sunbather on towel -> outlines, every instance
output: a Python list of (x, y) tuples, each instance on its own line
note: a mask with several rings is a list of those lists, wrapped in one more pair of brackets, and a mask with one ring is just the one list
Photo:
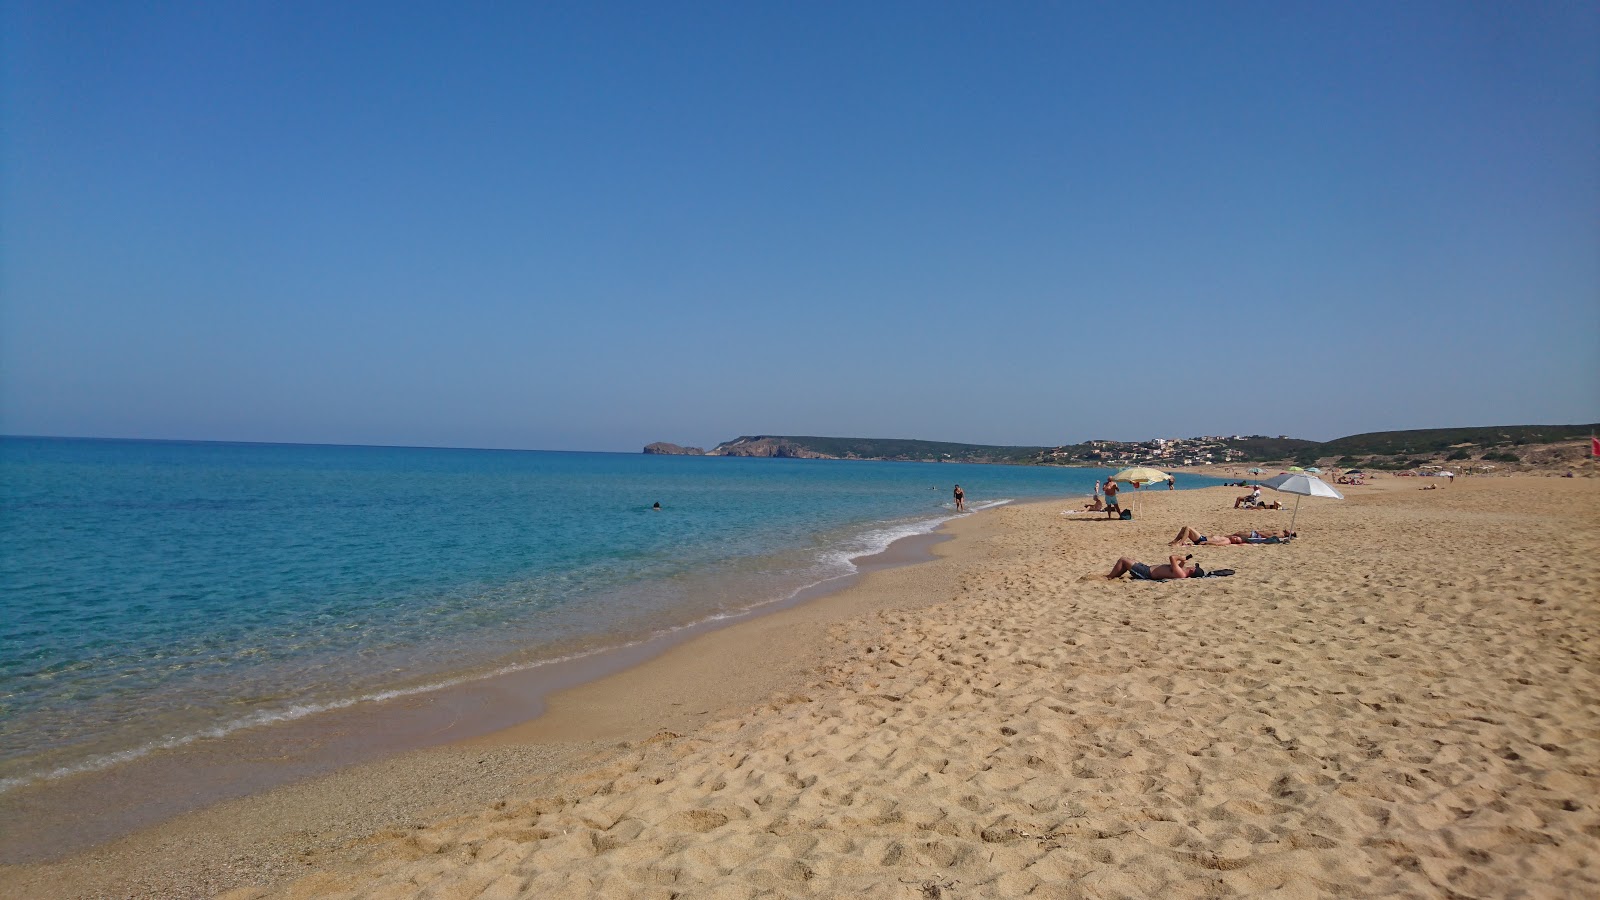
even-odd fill
[(1297, 532), (1287, 530), (1263, 532), (1255, 531), (1240, 531), (1225, 535), (1203, 535), (1191, 526), (1183, 526), (1168, 546), (1174, 546), (1192, 544), (1213, 546), (1217, 545), (1283, 543), (1297, 537)]
[(1195, 577), (1203, 573), (1198, 564), (1186, 565), (1186, 562), (1192, 558), (1192, 554), (1181, 558), (1175, 555), (1169, 556), (1169, 563), (1151, 566), (1127, 557), (1120, 558), (1106, 577), (1114, 580), (1125, 574), (1131, 574), (1135, 580), (1148, 580), (1159, 581), (1181, 579)]

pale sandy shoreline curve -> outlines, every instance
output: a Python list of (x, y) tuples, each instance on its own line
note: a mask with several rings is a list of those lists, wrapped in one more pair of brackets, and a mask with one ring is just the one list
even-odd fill
[[(227, 897), (799, 897), (1580, 896), (1600, 895), (1600, 587), (1592, 568), (1600, 547), (1600, 484), (1593, 479), (1467, 478), (1438, 491), (1398, 478), (1347, 491), (1348, 501), (1305, 500), (1298, 514), (1301, 540), (1286, 546), (1185, 548), (1209, 567), (1234, 567), (1234, 577), (1155, 585), (1099, 578), (1119, 554), (1158, 563), (1181, 523), (1209, 531), (1283, 526), (1291, 513), (1232, 510), (1233, 488), (1147, 492), (1132, 523), (1064, 513), (1064, 503), (1010, 506), (955, 523), (935, 562), (873, 574), (851, 591), (695, 639), (649, 664), (555, 697), (547, 717), (493, 739), (335, 776), (278, 796), (224, 805), (64, 864), (0, 871), (15, 896), (153, 895), (183, 882), (198, 895), (232, 887)], [(221, 829), (273, 838), (230, 873), (202, 860), (201, 837)], [(379, 812), (412, 796), (438, 800), (389, 821)], [(344, 810), (317, 820), (313, 805)]]
[[(885, 551), (856, 561), (863, 574), (807, 589), (799, 605), (780, 604), (697, 635), (642, 664), (546, 697), (547, 712), (534, 722), (498, 736), (408, 752), (211, 805), (46, 864), (0, 864), (0, 897), (207, 897), (239, 884), (268, 883), (301, 873), (309, 860), (344, 859), (372, 834), (487, 805), (523, 783), (580, 769), (662, 729), (686, 730), (808, 682), (819, 660), (835, 648), (827, 631), (832, 624), (870, 611), (900, 605), (926, 605), (950, 594), (945, 567), (953, 533), (945, 529), (899, 540)], [(25, 791), (8, 797), (0, 822), (0, 840), (12, 824), (36, 818)], [(992, 520), (987, 511), (955, 520), (963, 533)], [(475, 687), (480, 694), (517, 689), (493, 680)], [(517, 709), (527, 705), (523, 697), (503, 697), (500, 701)], [(46, 811), (51, 822), (62, 814), (53, 808)], [(14, 834), (24, 844), (33, 844), (26, 834)]]

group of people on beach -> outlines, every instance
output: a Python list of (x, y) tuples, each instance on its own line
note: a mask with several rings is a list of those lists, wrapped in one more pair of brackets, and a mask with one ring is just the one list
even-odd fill
[(1118, 515), (1122, 512), (1117, 495), (1120, 490), (1120, 486), (1109, 478), (1102, 482), (1096, 481), (1094, 496), (1091, 501), (1085, 504), (1085, 510), (1091, 512), (1105, 512), (1108, 518)]
[[(1150, 580), (1159, 581), (1203, 577), (1208, 573), (1193, 559), (1193, 553), (1182, 556), (1172, 554), (1164, 564), (1150, 565), (1129, 557), (1120, 557), (1106, 577), (1114, 580), (1128, 574), (1136, 580)], [(1276, 544), (1288, 543), (1297, 537), (1297, 532), (1286, 529), (1269, 531), (1243, 530), (1225, 534), (1204, 534), (1192, 526), (1184, 525), (1169, 543), (1171, 547), (1196, 545), (1218, 546)], [(1118, 486), (1108, 479), (1104, 486), (1106, 499), (1101, 499), (1101, 486), (1097, 484), (1095, 497), (1085, 507), (1091, 511), (1107, 510), (1109, 516), (1117, 507)], [(1250, 493), (1235, 498), (1234, 509), (1282, 509), (1280, 502), (1263, 500), (1260, 485), (1253, 485)], [(1221, 574), (1231, 574), (1231, 570), (1224, 570)]]
[[(1097, 481), (1091, 501), (1083, 505), (1086, 512), (1105, 512), (1108, 519), (1113, 517), (1132, 518), (1125, 514), (1119, 499), (1120, 487), (1114, 480), (1108, 478), (1103, 482)], [(1168, 490), (1175, 490), (1175, 479), (1170, 475), (1164, 480)]]
[[(1120, 557), (1106, 577), (1114, 580), (1128, 573), (1136, 580), (1165, 581), (1207, 576), (1205, 571), (1198, 562), (1193, 562), (1193, 553), (1180, 557), (1173, 553), (1166, 563), (1152, 566), (1129, 557)], [(1287, 543), (1297, 537), (1297, 533), (1287, 529), (1264, 532), (1254, 530), (1238, 531), (1224, 535), (1207, 535), (1199, 533), (1194, 527), (1184, 525), (1168, 546), (1191, 545), (1219, 546)], [(1219, 574), (1231, 574), (1231, 570), (1224, 570)]]

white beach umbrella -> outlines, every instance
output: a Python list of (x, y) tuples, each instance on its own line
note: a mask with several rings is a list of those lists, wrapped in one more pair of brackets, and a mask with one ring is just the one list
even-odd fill
[(1294, 524), (1301, 496), (1323, 497), (1343, 500), (1343, 495), (1332, 486), (1314, 476), (1302, 472), (1282, 474), (1262, 482), (1262, 485), (1273, 490), (1297, 495), (1294, 513), (1291, 518), (1290, 530), (1294, 530)]

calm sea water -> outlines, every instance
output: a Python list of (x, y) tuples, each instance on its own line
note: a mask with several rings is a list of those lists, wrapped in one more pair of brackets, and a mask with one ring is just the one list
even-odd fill
[(951, 518), (950, 487), (960, 481), (974, 509), (1017, 499), (1088, 494), (1101, 471), (1020, 467), (465, 450), (3, 438), (0, 452), (0, 789), (86, 769), (243, 728), (637, 641), (670, 629), (784, 600), (803, 587), (853, 571), (850, 560)]

